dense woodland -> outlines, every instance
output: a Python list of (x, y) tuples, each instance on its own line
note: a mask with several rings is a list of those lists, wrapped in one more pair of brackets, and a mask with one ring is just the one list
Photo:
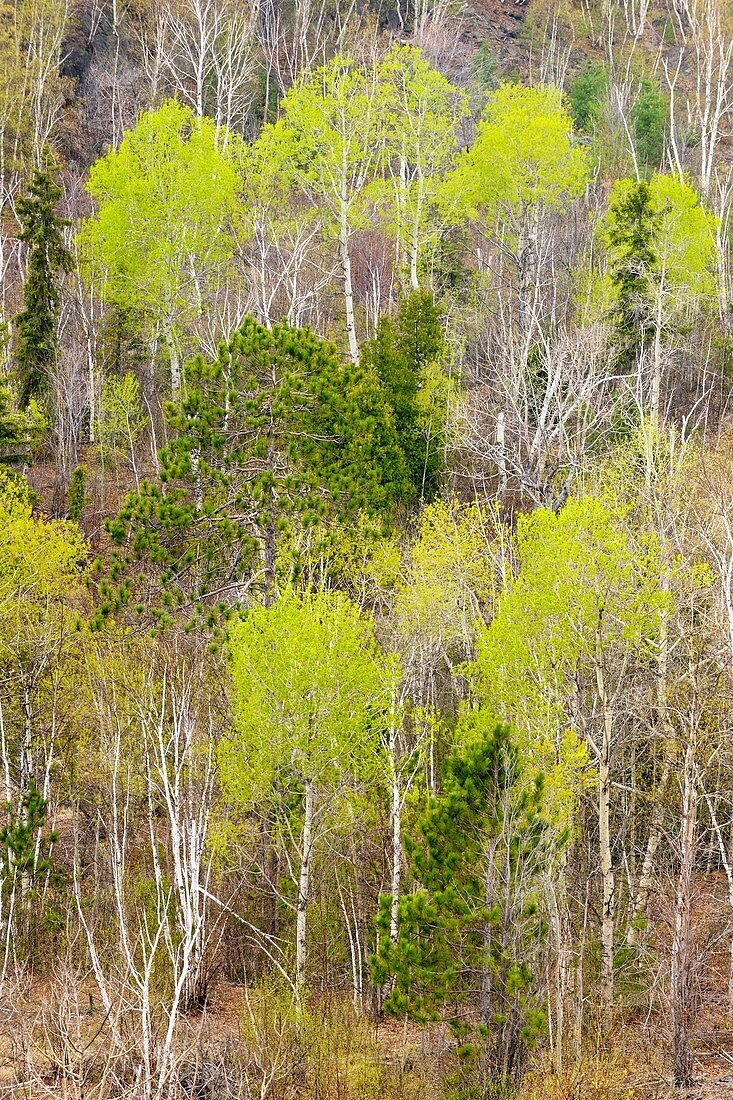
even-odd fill
[(726, 0), (1, 0), (0, 38), (0, 1097), (78, 1100), (490, 1100), (673, 1096), (722, 1096), (733, 1056), (733, 10)]

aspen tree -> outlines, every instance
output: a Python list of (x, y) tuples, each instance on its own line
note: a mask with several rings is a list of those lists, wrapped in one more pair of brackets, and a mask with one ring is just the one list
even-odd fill
[(350, 772), (369, 766), (371, 741), (376, 735), (369, 715), (388, 704), (388, 679), (384, 674), (384, 659), (376, 648), (369, 619), (339, 593), (310, 593), (300, 597), (286, 593), (268, 608), (253, 608), (231, 630), (233, 700), (236, 732), (223, 744), (220, 759), (228, 797), (245, 806), (261, 805), (274, 798), (277, 790), (289, 796), (274, 803), (280, 814), (292, 814), (288, 828), (301, 834), (296, 842), (294, 978), (296, 988), (302, 992), (308, 977), (308, 915), (314, 866), (331, 815)]
[(242, 217), (239, 195), (242, 185), (237, 146), (232, 139), (224, 149), (223, 134), (208, 118), (196, 119), (191, 109), (170, 100), (156, 111), (144, 113), (116, 150), (110, 151), (91, 168), (87, 188), (97, 204), (97, 212), (81, 226), (80, 247), (88, 277), (97, 280), (104, 299), (122, 309), (134, 309), (147, 319), (149, 330), (160, 337), (168, 355), (172, 393), (180, 391), (182, 347), (192, 320), (206, 309), (208, 286), (224, 271), (232, 272), (233, 232)]

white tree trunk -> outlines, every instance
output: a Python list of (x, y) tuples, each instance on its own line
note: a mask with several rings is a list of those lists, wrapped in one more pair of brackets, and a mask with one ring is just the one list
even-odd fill
[(671, 966), (670, 993), (672, 1016), (673, 1068), (675, 1085), (682, 1088), (692, 1085), (693, 1062), (689, 1039), (690, 1011), (690, 939), (692, 874), (694, 864), (698, 793), (695, 771), (695, 738), (691, 735), (685, 750), (681, 830), (680, 872), (677, 884)]
[(653, 426), (657, 428), (660, 424), (660, 410), (661, 388), (662, 360), (663, 302), (664, 288), (664, 281), (661, 277), (657, 293), (655, 320), (652, 373), (650, 397), (650, 418)]
[(346, 319), (346, 327), (350, 357), (355, 365), (359, 365), (359, 350), (356, 332), (353, 289), (350, 254), (349, 249), (349, 231), (347, 209), (344, 201), (341, 206), (339, 230), (339, 257), (341, 266), (344, 290), (344, 299)]
[(171, 379), (171, 386), (173, 397), (177, 396), (180, 391), (182, 378), (181, 369), (180, 357), (174, 337), (169, 331), (164, 338), (169, 352)]
[(303, 835), (296, 919), (296, 985), (302, 987), (305, 976), (307, 953), (307, 918), (313, 839), (313, 780), (309, 778), (305, 782)]
[(653, 874), (657, 849), (661, 841), (664, 815), (664, 797), (670, 777), (671, 753), (665, 761), (663, 772), (655, 792), (655, 799), (648, 838), (634, 899), (632, 920), (627, 937), (629, 944), (634, 945), (639, 942), (640, 934), (639, 922), (645, 915), (654, 880)]
[(555, 881), (547, 875), (547, 897), (549, 904), (550, 924), (554, 941), (556, 961), (554, 978), (555, 982), (555, 1001), (554, 1062), (558, 1075), (562, 1074), (567, 1036), (566, 1008), (568, 1004), (572, 978), (572, 938), (570, 914), (567, 900), (566, 873), (567, 855), (563, 853), (561, 866)]
[(418, 193), (416, 201), (416, 208), (413, 217), (410, 252), (410, 284), (412, 290), (419, 290), (420, 288), (418, 269), (419, 247), (420, 241), (420, 224), (422, 213), (422, 209), (423, 189), (422, 180), (420, 180)]
[(499, 496), (503, 496), (506, 492), (508, 482), (505, 423), (506, 419), (505, 412), (502, 408), (497, 414), (495, 430), (495, 437), (498, 471), (499, 477), (498, 492)]
[(609, 1036), (612, 1022), (615, 912), (615, 881), (612, 863), (610, 827), (611, 785), (611, 764), (613, 725), (613, 713), (608, 696), (602, 657), (601, 634), (596, 637), (596, 684), (602, 719), (601, 741), (599, 759), (598, 813), (599, 823), (599, 857), (602, 885), (601, 942), (601, 1025), (604, 1036)]
[(602, 911), (601, 930), (602, 952), (601, 983), (601, 1008), (604, 1034), (610, 1034), (613, 998), (614, 927), (615, 921), (615, 881), (612, 867), (610, 833), (610, 770), (604, 736), (604, 752), (599, 769), (599, 848), (602, 883)]
[(391, 942), (396, 943), (398, 935), (398, 920), (401, 880), (401, 796), (396, 763), (393, 756), (392, 781), (392, 866), (391, 893), (390, 934)]

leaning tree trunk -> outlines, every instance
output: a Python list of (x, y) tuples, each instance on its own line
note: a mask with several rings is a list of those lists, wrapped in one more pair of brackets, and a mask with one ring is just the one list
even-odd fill
[[(639, 941), (642, 922), (646, 915), (647, 907), (652, 888), (656, 854), (663, 835), (665, 796), (672, 775), (675, 755), (675, 732), (671, 724), (669, 714), (668, 672), (669, 646), (666, 612), (661, 618), (657, 677), (656, 708), (659, 727), (664, 736), (664, 752), (662, 773), (655, 792), (648, 838), (633, 901), (632, 917), (628, 935), (628, 943), (635, 946)], [(663, 585), (668, 588), (666, 580)]]

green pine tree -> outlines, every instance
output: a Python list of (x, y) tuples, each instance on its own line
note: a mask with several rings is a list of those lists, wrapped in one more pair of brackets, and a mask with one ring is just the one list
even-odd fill
[(9, 887), (19, 877), (26, 882), (50, 870), (50, 848), (57, 838), (55, 832), (47, 833), (39, 846), (37, 840), (46, 823), (48, 806), (35, 784), (31, 785), (23, 797), (18, 811), (9, 809), (8, 823), (0, 832), (0, 883)]
[(637, 156), (641, 164), (652, 169), (658, 167), (663, 157), (669, 117), (668, 103), (658, 86), (645, 77), (641, 81), (640, 91), (631, 111), (631, 119)]
[(107, 611), (130, 595), (130, 580), (122, 576), (135, 559), (145, 559), (158, 570), (160, 585), (155, 612), (165, 619), (177, 606), (214, 624), (225, 603), (231, 606), (253, 584), (270, 596), (275, 584), (278, 537), (295, 521), (306, 528), (331, 517), (344, 519), (362, 510), (382, 515), (394, 502), (408, 495), (409, 483), (389, 404), (379, 380), (369, 371), (345, 361), (334, 347), (309, 330), (276, 324), (270, 331), (249, 316), (211, 363), (199, 356), (186, 365), (182, 397), (166, 407), (171, 440), (161, 453), (161, 484), (143, 483), (139, 493), (132, 493), (109, 528), (114, 543), (131, 546), (131, 553), (114, 562), (106, 589)]
[(598, 126), (601, 116), (603, 100), (608, 88), (608, 74), (604, 65), (592, 59), (587, 61), (584, 67), (571, 83), (568, 96), (573, 119), (579, 129), (592, 133)]
[(58, 349), (57, 318), (59, 303), (59, 275), (71, 269), (71, 257), (63, 241), (63, 228), (70, 223), (56, 215), (55, 208), (62, 193), (49, 170), (36, 170), (27, 194), (18, 201), (18, 213), (21, 224), (20, 240), (28, 247), (28, 267), (24, 290), (24, 308), (15, 319), (17, 331), (16, 359), (20, 383), (20, 405), (25, 405), (31, 397), (40, 394), (46, 389)]
[(100, 359), (106, 374), (123, 377), (127, 372), (139, 373), (143, 370), (146, 360), (146, 351), (144, 341), (144, 317), (135, 308), (123, 308), (113, 303), (103, 316), (98, 346)]
[(72, 522), (81, 523), (85, 506), (87, 502), (86, 490), (87, 480), (87, 471), (85, 465), (80, 465), (73, 470), (70, 481), (68, 494), (69, 498), (68, 517)]
[[(442, 794), (426, 798), (412, 840), (406, 840), (415, 888), (400, 899), (397, 940), (389, 935), (390, 897), (380, 899), (377, 950), (373, 960), (373, 980), (389, 990), (384, 1007), (388, 1013), (423, 1021), (440, 1018), (449, 1002), (452, 1010), (448, 1021), (464, 1046), (465, 1065), (488, 1070), (494, 1081), (509, 1082), (520, 1072), (524, 1054), (544, 1028), (544, 1011), (535, 995), (530, 948), (543, 929), (537, 913), (536, 890), (539, 872), (548, 857), (549, 833), (543, 811), (543, 776), (530, 779), (525, 772), (509, 728), (490, 724), (481, 710), (464, 719), (465, 742), (445, 763)], [(480, 1027), (472, 1026), (473, 1007), (479, 1008)]]

